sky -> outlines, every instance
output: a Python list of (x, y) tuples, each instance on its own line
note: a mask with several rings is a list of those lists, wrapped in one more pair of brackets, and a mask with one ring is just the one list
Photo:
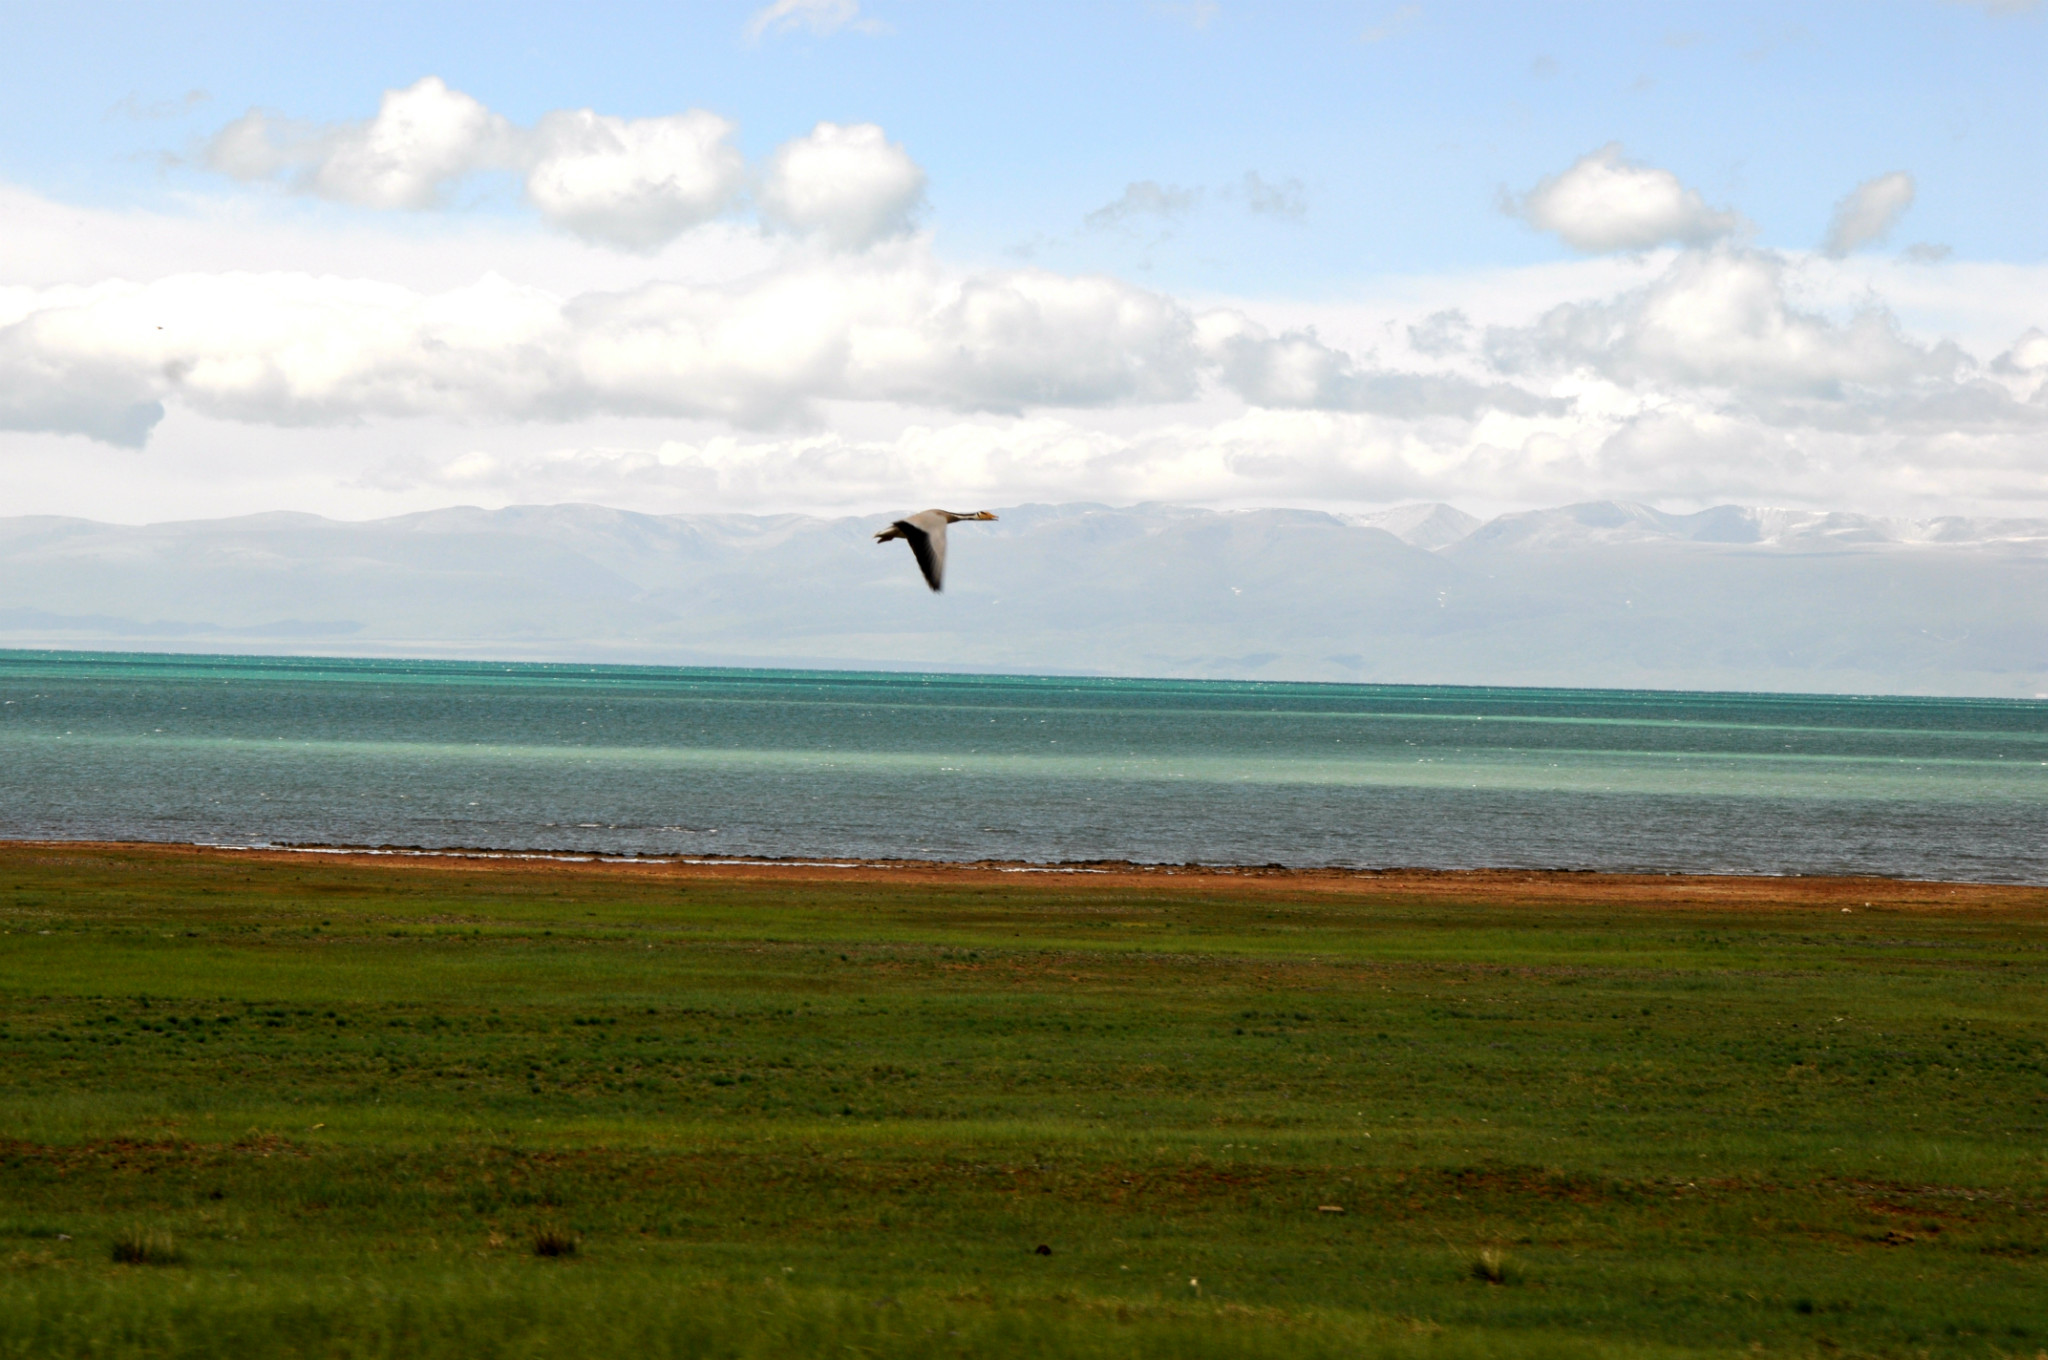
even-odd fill
[(1124, 3), (985, 6), (926, 0), (753, 0), (731, 4), (0, 4), (0, 515), (59, 514), (135, 523), (292, 509), (360, 519), (443, 506), (583, 501), (648, 512), (851, 513), (1060, 501), (1363, 509), (1440, 499), (1480, 514), (1612, 497), (1684, 511), (1726, 502), (1900, 515), (2048, 516), (2048, 10), (2027, 0), (1742, 4)]

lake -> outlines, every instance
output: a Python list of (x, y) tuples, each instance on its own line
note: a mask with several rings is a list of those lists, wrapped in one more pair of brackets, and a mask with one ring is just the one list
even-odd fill
[(1461, 867), (1879, 875), (2048, 883), (2048, 702), (2005, 700), (1356, 685), (33, 652), (0, 652), (0, 837), (238, 844), (333, 844), (702, 857), (767, 856)]

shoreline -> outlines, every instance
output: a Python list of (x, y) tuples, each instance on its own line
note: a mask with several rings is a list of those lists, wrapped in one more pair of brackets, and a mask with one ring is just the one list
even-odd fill
[(1355, 896), (1465, 897), (1483, 901), (1632, 902), (1645, 906), (1723, 908), (1828, 907), (1840, 910), (2048, 906), (2048, 885), (1905, 879), (1863, 875), (1731, 874), (1560, 869), (1474, 868), (1470, 869), (1306, 867), (1078, 861), (1051, 864), (996, 860), (956, 861), (844, 857), (628, 856), (568, 851), (521, 851), (450, 847), (301, 845), (23, 839), (0, 839), (0, 863), (21, 855), (77, 854), (284, 865), (558, 875), (599, 878), (621, 876), (743, 883), (816, 882), (936, 885), (1058, 883), (1061, 890), (1229, 890), (1262, 894), (1301, 892)]

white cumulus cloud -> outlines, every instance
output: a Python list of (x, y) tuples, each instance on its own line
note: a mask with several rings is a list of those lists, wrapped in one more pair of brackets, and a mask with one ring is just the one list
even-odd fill
[(1785, 261), (1770, 252), (1730, 249), (1682, 254), (1654, 283), (1609, 301), (1565, 304), (1550, 310), (1531, 327), (1498, 329), (1488, 336), (1488, 349), (1500, 365), (1511, 372), (1558, 365), (1587, 367), (1624, 384), (1717, 387), (1754, 394), (1832, 395), (1846, 385), (1885, 386), (1954, 373), (1961, 356), (1951, 345), (1922, 346), (1905, 337), (1887, 312), (1867, 308), (1843, 323), (1796, 306), (1789, 292)]
[(1995, 367), (2030, 373), (2048, 373), (2048, 334), (2038, 328), (2031, 328), (2016, 341), (2012, 347), (1994, 362)]
[[(745, 184), (746, 164), (732, 142), (734, 124), (706, 110), (629, 120), (586, 109), (552, 111), (530, 128), (517, 126), (434, 76), (386, 93), (376, 117), (361, 122), (325, 125), (294, 121), (255, 109), (224, 127), (207, 145), (208, 166), (245, 182), (283, 177), (295, 191), (376, 209), (424, 209), (442, 205), (453, 185), (477, 173), (506, 170), (523, 177), (526, 198), (546, 220), (587, 240), (634, 251), (651, 251), (733, 206)], [(861, 245), (903, 229), (923, 194), (923, 171), (871, 124), (841, 129), (823, 123), (815, 133), (784, 148), (768, 171), (774, 209), (807, 233)]]
[(2026, 403), (1951, 341), (1916, 341), (1883, 307), (1867, 304), (1840, 318), (1798, 303), (1788, 261), (1773, 252), (1720, 249), (1682, 254), (1656, 281), (1610, 299), (1557, 305), (1527, 327), (1492, 327), (1484, 347), (1497, 372), (1531, 382), (1594, 384), (1581, 390), (1581, 406), (1625, 414), (1635, 427), (1651, 420), (1697, 425), (1700, 411), (1715, 411), (1715, 424), (1750, 431), (1753, 443), (1771, 443), (1760, 431), (1825, 431), (1880, 447), (1913, 440), (1932, 441), (1950, 458), (1966, 446), (2017, 448), (2048, 433), (2048, 408)]
[(532, 138), (537, 152), (526, 182), (527, 197), (549, 221), (589, 239), (637, 250), (653, 250), (687, 229), (715, 217), (733, 201), (744, 183), (745, 162), (730, 140), (735, 127), (727, 120), (699, 109), (669, 117), (626, 120), (585, 110), (551, 112), (539, 121)]
[(1697, 191), (1687, 188), (1669, 171), (1629, 162), (1619, 144), (1608, 144), (1582, 157), (1562, 173), (1542, 179), (1511, 207), (1513, 211), (1541, 230), (1553, 232), (1576, 249), (1592, 253), (1641, 250), (1668, 243), (1700, 245), (1721, 239), (1741, 229), (1744, 220), (1735, 212), (1710, 209)]
[(429, 76), (402, 90), (386, 91), (376, 117), (360, 122), (325, 126), (295, 122), (253, 109), (219, 132), (207, 148), (209, 166), (240, 179), (261, 179), (291, 170), (298, 189), (337, 201), (377, 208), (424, 208), (436, 205), (449, 183), (480, 170), (508, 167), (518, 159), (513, 126), (470, 96), (448, 88), (439, 78)]
[(924, 194), (926, 175), (901, 146), (889, 142), (881, 128), (872, 124), (841, 125), (821, 121), (808, 135), (783, 144), (771, 156), (758, 194), (762, 212), (771, 222), (844, 248), (858, 248), (909, 231)]
[(2048, 333), (2036, 326), (2019, 336), (2012, 346), (1993, 360), (1991, 370), (2007, 383), (2008, 389), (2019, 399), (2048, 407)]
[(1836, 205), (1823, 246), (1824, 252), (1833, 258), (1842, 258), (1865, 245), (1883, 239), (1915, 199), (1916, 188), (1913, 176), (1902, 170), (1874, 177), (1860, 184)]

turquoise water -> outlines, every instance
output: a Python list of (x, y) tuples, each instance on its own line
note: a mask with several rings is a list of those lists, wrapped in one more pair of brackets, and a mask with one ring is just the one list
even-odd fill
[(390, 845), (682, 855), (845, 856), (1828, 873), (2048, 882), (2048, 702), (1458, 688), (0, 652), (0, 836), (234, 843)]

